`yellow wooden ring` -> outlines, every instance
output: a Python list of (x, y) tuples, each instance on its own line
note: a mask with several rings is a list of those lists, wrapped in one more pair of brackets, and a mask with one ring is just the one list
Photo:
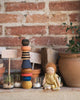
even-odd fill
[(22, 68), (21, 73), (32, 73), (32, 69), (28, 68), (29, 69), (23, 69)]
[(25, 89), (30, 89), (32, 86), (32, 82), (30, 81), (22, 81), (22, 87)]
[(31, 49), (31, 47), (29, 46), (23, 46), (21, 47), (22, 51), (30, 51)]

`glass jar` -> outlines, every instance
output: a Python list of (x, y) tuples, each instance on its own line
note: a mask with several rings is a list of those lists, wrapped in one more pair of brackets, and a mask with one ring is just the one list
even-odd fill
[(17, 88), (21, 87), (21, 78), (20, 74), (15, 74), (15, 78), (13, 79), (15, 79), (14, 86)]
[(32, 80), (33, 88), (40, 88), (41, 86), (41, 78), (39, 77), (34, 78)]
[(9, 75), (11, 76), (5, 75), (4, 76), (3, 88), (7, 89), (11, 89), (14, 88), (14, 75)]

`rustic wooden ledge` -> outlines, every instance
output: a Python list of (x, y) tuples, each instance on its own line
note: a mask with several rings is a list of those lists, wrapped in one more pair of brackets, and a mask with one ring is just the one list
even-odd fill
[(50, 91), (52, 90), (45, 91), (42, 89), (30, 89), (28, 90), (20, 88), (16, 88), (8, 90), (6, 89), (7, 90), (3, 89), (0, 89), (0, 100), (80, 100), (80, 88), (71, 88), (63, 87), (63, 89), (62, 87), (60, 91)]

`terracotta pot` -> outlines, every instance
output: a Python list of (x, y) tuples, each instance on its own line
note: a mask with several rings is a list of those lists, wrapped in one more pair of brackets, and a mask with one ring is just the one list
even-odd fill
[(40, 69), (36, 69), (32, 70), (32, 72), (33, 76), (34, 74), (37, 75), (35, 74), (39, 75), (40, 73)]
[(59, 67), (60, 72), (63, 77), (65, 82), (67, 86), (76, 87), (80, 87), (80, 54), (60, 54)]
[(21, 47), (22, 51), (30, 51), (31, 49), (31, 47), (29, 46), (23, 46)]
[(5, 72), (5, 67), (1, 68), (0, 69), (0, 74)]
[(40, 69), (36, 69), (32, 70), (32, 78), (38, 77), (40, 73)]

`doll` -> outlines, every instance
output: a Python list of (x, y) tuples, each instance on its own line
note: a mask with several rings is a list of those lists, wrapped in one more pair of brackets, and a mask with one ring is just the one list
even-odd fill
[(59, 77), (56, 73), (56, 65), (52, 63), (48, 63), (46, 66), (46, 71), (45, 76), (43, 82), (43, 88), (46, 89), (59, 90), (60, 90), (60, 85), (61, 87)]

